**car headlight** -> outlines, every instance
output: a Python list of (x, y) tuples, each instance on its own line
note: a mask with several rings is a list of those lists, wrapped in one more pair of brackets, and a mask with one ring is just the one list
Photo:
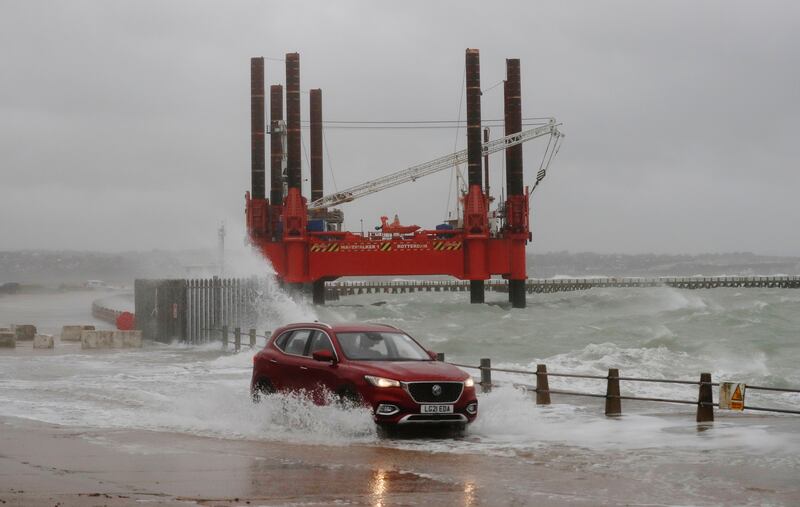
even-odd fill
[(380, 377), (365, 375), (365, 380), (372, 385), (376, 387), (386, 388), (389, 387), (400, 387), (400, 382), (396, 380)]
[(474, 385), (474, 380), (472, 377), (468, 377), (464, 382), (464, 386), (467, 388), (475, 386)]

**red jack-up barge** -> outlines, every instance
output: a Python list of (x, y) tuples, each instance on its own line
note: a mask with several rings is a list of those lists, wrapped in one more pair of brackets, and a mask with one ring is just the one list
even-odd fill
[[(523, 185), (522, 142), (548, 133), (557, 143), (562, 136), (554, 120), (537, 129), (522, 132), (519, 59), (508, 59), (504, 92), (505, 137), (483, 144), (481, 140), (481, 97), (479, 53), (477, 49), (466, 49), (467, 150), (410, 169), (330, 196), (323, 196), (321, 89), (310, 90), (311, 203), (302, 194), (299, 53), (286, 54), (286, 121), (283, 120), (283, 89), (279, 84), (270, 87), (271, 188), (268, 200), (265, 194), (265, 103), (263, 58), (251, 59), (251, 87), (252, 193), (246, 194), (246, 214), (249, 239), (271, 262), (280, 279), (287, 284), (311, 284), (315, 304), (324, 304), (324, 283), (345, 276), (412, 275), (447, 275), (470, 281), (471, 303), (484, 303), (484, 280), (496, 274), (508, 279), (510, 301), (515, 308), (525, 307), (526, 243), (532, 239), (529, 227), (529, 190)], [(463, 202), (463, 220), (455, 228), (394, 232), (385, 226), (381, 233), (363, 234), (341, 231), (342, 213), (329, 206), (349, 201), (363, 193), (375, 191), (455, 165), (465, 157), (468, 168), (468, 189)], [(488, 153), (505, 149), (507, 198), (500, 208), (501, 225), (495, 230), (489, 229), (488, 169), (485, 188), (482, 161), (488, 166)], [(537, 181), (545, 174), (540, 170)]]

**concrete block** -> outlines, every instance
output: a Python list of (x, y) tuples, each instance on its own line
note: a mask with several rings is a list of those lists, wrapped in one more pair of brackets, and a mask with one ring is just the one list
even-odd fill
[(81, 343), (81, 348), (84, 349), (109, 348), (111, 346), (113, 330), (83, 330), (80, 335)]
[(138, 330), (129, 331), (111, 330), (84, 330), (81, 334), (81, 341), (82, 349), (121, 348), (138, 348), (142, 347), (142, 332)]
[(54, 349), (54, 340), (52, 335), (46, 334), (36, 334), (33, 341), (33, 349)]
[(142, 331), (138, 330), (117, 330), (113, 332), (112, 341), (114, 348), (142, 348)]
[(36, 326), (28, 324), (24, 324), (22, 325), (15, 325), (16, 337), (17, 341), (32, 341), (37, 333), (37, 329)]
[(9, 332), (0, 332), (0, 348), (16, 348), (16, 334), (12, 332), (8, 331)]
[(62, 327), (61, 341), (73, 341), (77, 342), (81, 341), (81, 335), (82, 331), (87, 330), (93, 330), (96, 328), (92, 325), (66, 325)]

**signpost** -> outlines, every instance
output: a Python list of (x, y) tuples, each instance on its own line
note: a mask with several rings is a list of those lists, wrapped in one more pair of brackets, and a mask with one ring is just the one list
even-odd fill
[(745, 383), (720, 382), (719, 401), (719, 408), (723, 410), (743, 411), (744, 407), (744, 400), (746, 387)]

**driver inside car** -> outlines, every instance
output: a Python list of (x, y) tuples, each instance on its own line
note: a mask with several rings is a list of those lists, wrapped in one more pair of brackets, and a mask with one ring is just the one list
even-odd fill
[(375, 347), (381, 340), (380, 335), (361, 334), (359, 338), (359, 354), (364, 358), (373, 358), (377, 359), (385, 357), (383, 353), (375, 349)]

